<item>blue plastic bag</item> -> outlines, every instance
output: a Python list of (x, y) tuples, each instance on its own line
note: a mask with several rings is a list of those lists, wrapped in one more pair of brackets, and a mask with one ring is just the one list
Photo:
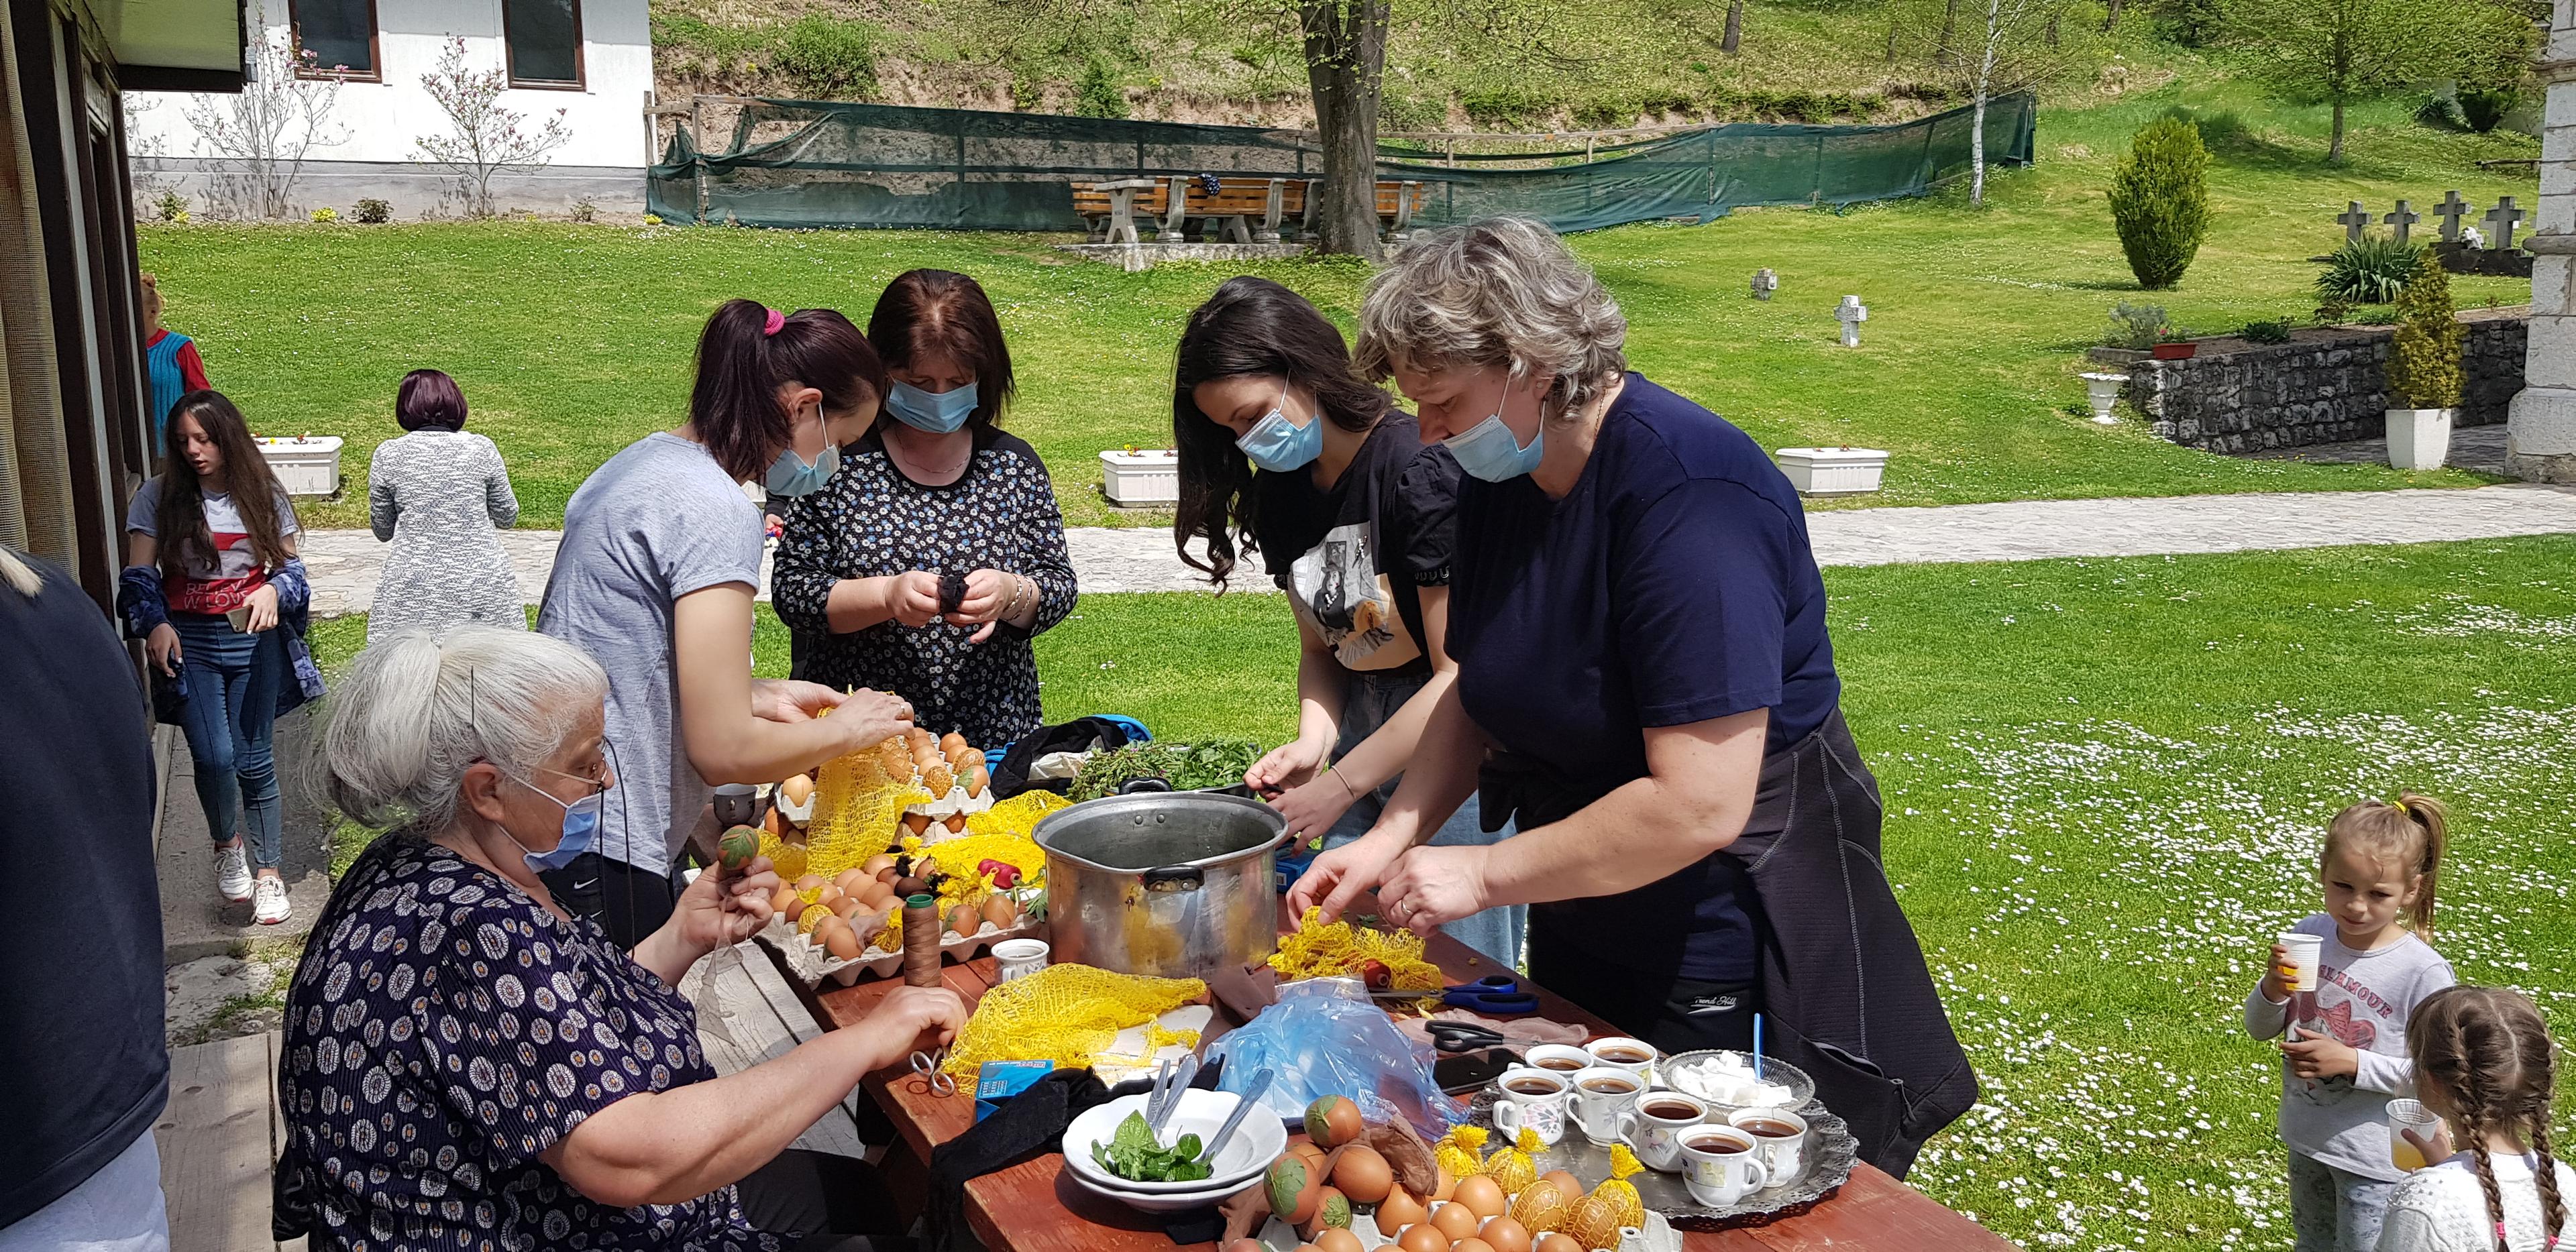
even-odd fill
[(1467, 1109), (1442, 1091), (1433, 1075), (1434, 1049), (1403, 1034), (1356, 979), (1328, 978), (1287, 983), (1279, 988), (1279, 1000), (1245, 1026), (1220, 1037), (1208, 1047), (1208, 1056), (1226, 1058), (1220, 1089), (1241, 1094), (1262, 1068), (1274, 1070), (1274, 1079), (1260, 1102), (1285, 1120), (1301, 1120), (1310, 1102), (1324, 1095), (1341, 1095), (1355, 1100), (1368, 1122), (1388, 1122), (1401, 1117), (1429, 1142), (1466, 1119)]

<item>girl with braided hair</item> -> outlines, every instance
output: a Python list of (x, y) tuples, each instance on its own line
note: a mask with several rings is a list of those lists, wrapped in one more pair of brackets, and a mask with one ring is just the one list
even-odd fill
[(2290, 1199), (2297, 1252), (2372, 1252), (2391, 1190), (2405, 1175), (2394, 1166), (2385, 1127), (2387, 1101), (2411, 1090), (2406, 1031), (2415, 1006), (2456, 981), (2449, 965), (2430, 945), (2435, 891), (2445, 844), (2448, 809), (2432, 797), (2407, 793), (2392, 801), (2366, 801), (2346, 807), (2330, 823), (2317, 870), (2326, 908), (2291, 929), (2320, 938), (2316, 989), (2294, 994), (2285, 947), (2273, 948), (2272, 967), (2245, 1003), (2245, 1028), (2254, 1039), (2279, 1039), (2283, 1065), (2279, 1131), (2289, 1150)]
[(2576, 1172), (2554, 1157), (2549, 1123), (2554, 1087), (2554, 1044), (2536, 1007), (2521, 993), (2499, 988), (2454, 987), (2435, 993), (2420, 1005), (2406, 1027), (2419, 1101), (2446, 1120), (2429, 1141), (2407, 1132), (2430, 1165), (2407, 1178), (2391, 1195), (2377, 1252), (2547, 1252), (2573, 1234), (2565, 1197), (2576, 1190)]

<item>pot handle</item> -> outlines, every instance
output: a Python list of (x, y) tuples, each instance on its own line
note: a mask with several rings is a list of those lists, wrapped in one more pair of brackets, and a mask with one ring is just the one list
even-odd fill
[(1121, 785), (1118, 794), (1125, 795), (1152, 793), (1168, 793), (1174, 790), (1166, 779), (1155, 777), (1145, 777), (1131, 780)]
[(1204, 875), (1201, 867), (1184, 865), (1149, 869), (1141, 873), (1141, 885), (1145, 891), (1195, 891), (1204, 886)]

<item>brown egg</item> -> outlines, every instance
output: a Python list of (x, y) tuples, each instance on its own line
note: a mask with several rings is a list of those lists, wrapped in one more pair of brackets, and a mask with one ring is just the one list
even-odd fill
[(917, 753), (931, 747), (935, 747), (938, 741), (937, 736), (916, 725), (908, 728), (905, 733), (907, 742), (911, 750)]
[(1474, 1234), (1481, 1223), (1480, 1217), (1464, 1204), (1453, 1201), (1440, 1205), (1431, 1212), (1430, 1224), (1441, 1231), (1454, 1241)]
[(828, 885), (824, 879), (819, 875), (808, 873), (796, 879), (792, 884), (800, 894), (812, 892), (818, 893), (822, 887)]
[(771, 899), (773, 913), (793, 918), (796, 912), (800, 911), (801, 901), (792, 885), (782, 885), (773, 895)]
[(970, 906), (959, 904), (948, 913), (946, 919), (946, 929), (962, 936), (971, 936), (979, 931), (982, 920), (981, 915)]
[(953, 814), (944, 820), (945, 827), (953, 834), (963, 834), (967, 827), (967, 817), (963, 812)]
[(939, 737), (935, 743), (942, 753), (952, 753), (969, 747), (968, 742), (960, 732), (953, 731)]
[(986, 764), (971, 761), (965, 773), (967, 791), (970, 797), (982, 796), (990, 786), (990, 774)]
[(907, 812), (902, 817), (902, 823), (908, 833), (917, 837), (923, 835), (927, 831), (933, 820), (927, 813)]
[(1000, 929), (1009, 929), (1017, 923), (1018, 912), (1010, 896), (997, 893), (987, 898), (980, 911), (982, 918)]
[(1565, 1197), (1565, 1204), (1570, 1205), (1587, 1194), (1575, 1176), (1565, 1170), (1555, 1170), (1542, 1175), (1538, 1181), (1553, 1182)]
[(1332, 1183), (1356, 1202), (1373, 1205), (1385, 1199), (1393, 1185), (1391, 1166), (1381, 1154), (1365, 1144), (1353, 1144), (1345, 1148), (1333, 1169)]
[(1433, 1201), (1447, 1201), (1453, 1199), (1458, 1180), (1445, 1166), (1437, 1167), (1437, 1182), (1434, 1193), (1428, 1198)]
[(1588, 1252), (1579, 1241), (1566, 1234), (1551, 1232), (1540, 1237), (1534, 1245), (1534, 1252)]
[(849, 931), (848, 923), (836, 917), (828, 917), (818, 923), (810, 933), (809, 938), (815, 946), (828, 952), (832, 946), (832, 940), (835, 935)]
[(1356, 1235), (1347, 1228), (1328, 1228), (1318, 1233), (1313, 1245), (1319, 1252), (1365, 1252), (1364, 1246)]
[(1290, 1145), (1289, 1152), (1306, 1160), (1310, 1169), (1320, 1173), (1328, 1158), (1328, 1154), (1310, 1141), (1301, 1141)]
[(1378, 1204), (1376, 1218), (1381, 1232), (1428, 1221), (1428, 1209), (1401, 1186), (1391, 1184), (1389, 1192)]
[(1490, 1218), (1479, 1230), (1478, 1237), (1490, 1244), (1495, 1252), (1531, 1252), (1532, 1240), (1528, 1231), (1517, 1221), (1507, 1216)]
[(1472, 1175), (1459, 1181), (1454, 1199), (1459, 1205), (1473, 1212), (1480, 1218), (1488, 1218), (1503, 1214), (1507, 1208), (1507, 1199), (1499, 1183), (1487, 1175)]
[(833, 884), (843, 895), (857, 895), (862, 887), (875, 881), (872, 872), (855, 867), (845, 870), (834, 877)]
[(896, 859), (891, 853), (880, 853), (869, 858), (859, 867), (861, 872), (870, 877), (880, 877), (896, 865)]
[(844, 891), (834, 883), (827, 882), (820, 885), (815, 898), (815, 902), (827, 906), (844, 897)]
[(1438, 1228), (1425, 1222), (1405, 1227), (1395, 1243), (1400, 1252), (1449, 1252), (1453, 1240)]
[(838, 917), (846, 921), (854, 915), (863, 911), (865, 907), (864, 902), (856, 897), (845, 895), (829, 902), (826, 906)]
[(1466, 1237), (1453, 1244), (1451, 1252), (1498, 1252), (1492, 1245), (1479, 1237)]
[(815, 790), (815, 783), (808, 775), (798, 774), (783, 781), (778, 788), (789, 804), (801, 807), (809, 801)]

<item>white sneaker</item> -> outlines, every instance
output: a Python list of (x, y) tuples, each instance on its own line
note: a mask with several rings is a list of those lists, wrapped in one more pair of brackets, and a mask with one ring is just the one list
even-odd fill
[(256, 882), (254, 912), (255, 920), (261, 925), (273, 925), (285, 922), (290, 916), (289, 893), (281, 877), (261, 877)]
[(237, 903), (251, 900), (253, 893), (253, 881), (246, 855), (246, 845), (237, 841), (231, 847), (217, 847), (217, 885), (219, 894), (227, 901)]

